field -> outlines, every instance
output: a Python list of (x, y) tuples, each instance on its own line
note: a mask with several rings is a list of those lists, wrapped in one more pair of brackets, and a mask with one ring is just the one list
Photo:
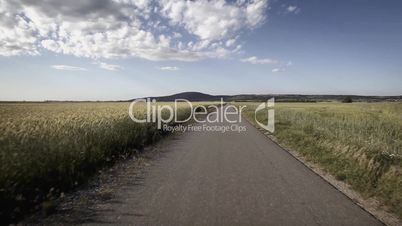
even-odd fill
[[(305, 156), (308, 160), (319, 164), (338, 179), (346, 182), (366, 197), (376, 197), (388, 206), (391, 211), (402, 217), (402, 107), (402, 103), (344, 103), (328, 102), (326, 103), (276, 103), (275, 108), (275, 131), (273, 135), (281, 143)], [(239, 103), (247, 106), (245, 114), (252, 122), (254, 119), (254, 110), (257, 104), (253, 103)], [(267, 122), (267, 116), (261, 111), (256, 118), (261, 122)]]
[[(101, 168), (119, 159), (140, 151), (144, 146), (158, 140), (163, 134), (157, 127), (156, 123), (134, 123), (128, 116), (129, 103), (5, 103), (0, 105), (0, 219), (9, 218), (16, 218), (34, 207), (37, 209), (46, 208), (46, 201), (82, 183)], [(190, 112), (190, 108), (179, 105), (179, 118), (187, 118)], [(145, 103), (134, 109), (134, 114), (139, 117), (145, 115)]]
[[(164, 135), (157, 127), (157, 123), (134, 123), (128, 116), (128, 103), (2, 103), (0, 107), (0, 218), (17, 218), (33, 209), (47, 209), (53, 198), (83, 183), (100, 169), (111, 164), (118, 160), (139, 152), (148, 144), (153, 143)], [(275, 108), (276, 128), (274, 135), (279, 142), (304, 155), (307, 159), (320, 165), (338, 179), (346, 182), (366, 197), (377, 197), (402, 219), (402, 103), (351, 103), (324, 102), (320, 103), (276, 103)], [(247, 105), (244, 113), (252, 122), (257, 103), (245, 102), (238, 105)], [(185, 105), (179, 107), (180, 118), (186, 118), (190, 113), (189, 108)], [(136, 108), (134, 112), (138, 117), (143, 117), (146, 110), (144, 104)], [(260, 122), (267, 121), (266, 115), (262, 112), (256, 116)], [(197, 103), (204, 105), (208, 103)]]

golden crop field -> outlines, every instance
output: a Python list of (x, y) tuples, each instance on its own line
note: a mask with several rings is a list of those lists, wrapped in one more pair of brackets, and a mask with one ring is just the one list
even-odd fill
[[(56, 194), (71, 188), (81, 183), (100, 168), (111, 163), (118, 158), (126, 156), (141, 149), (145, 145), (153, 142), (162, 136), (162, 132), (157, 129), (156, 123), (134, 123), (129, 117), (128, 113), (129, 103), (2, 103), (0, 109), (0, 215), (11, 216), (16, 216), (45, 199), (50, 191)], [(135, 106), (134, 115), (141, 116), (145, 115), (145, 104)], [(184, 117), (190, 113), (190, 109), (185, 105), (179, 105), (179, 116)]]
[[(379, 198), (391, 207), (392, 211), (402, 217), (402, 103), (387, 103), (383, 102), (377, 103), (341, 103), (275, 103), (275, 130), (274, 135), (279, 142), (302, 154), (309, 160), (319, 164), (338, 179), (346, 181), (355, 189), (367, 197), (374, 196)], [(247, 106), (246, 116), (252, 121), (254, 120), (254, 113), (257, 103), (239, 103)], [(262, 112), (256, 116), (261, 121), (267, 121), (266, 115)]]

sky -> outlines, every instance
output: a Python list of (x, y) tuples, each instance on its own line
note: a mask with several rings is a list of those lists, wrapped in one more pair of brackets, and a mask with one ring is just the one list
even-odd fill
[(30, 0), (0, 0), (0, 100), (124, 100), (138, 97), (164, 95), (190, 91), (197, 91), (212, 94), (311, 94), (402, 95), (402, 1), (398, 0), (270, 0), (208, 0), (191, 1), (169, 0), (152, 1), (140, 0), (87, 0), (75, 1), (53, 0), (34, 1)]

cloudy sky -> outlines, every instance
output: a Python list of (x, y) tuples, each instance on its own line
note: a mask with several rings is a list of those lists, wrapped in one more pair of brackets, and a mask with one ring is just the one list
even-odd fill
[(334, 94), (402, 95), (402, 0), (342, 0), (337, 1), (323, 0), (203, 0), (195, 1), (173, 0), (86, 0), (76, 1), (54, 0), (0, 0), (0, 100), (114, 100), (145, 96), (162, 95), (186, 91), (199, 91), (214, 94), (269, 93)]

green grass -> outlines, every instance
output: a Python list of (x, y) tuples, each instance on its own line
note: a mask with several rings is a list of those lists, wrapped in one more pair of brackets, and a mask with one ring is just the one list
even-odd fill
[[(39, 208), (51, 198), (84, 182), (99, 169), (112, 163), (117, 159), (127, 156), (147, 145), (159, 139), (163, 134), (157, 128), (156, 123), (148, 123), (142, 124), (134, 123), (128, 116), (128, 103), (9, 103), (0, 105), (0, 219), (13, 220), (28, 212), (34, 207)], [(182, 106), (179, 111), (179, 115), (184, 118), (189, 115), (190, 109)], [(135, 114), (142, 117), (145, 113), (145, 105), (135, 108)]]
[[(333, 103), (276, 103), (275, 108), (275, 114), (276, 122), (274, 135), (279, 142), (304, 155), (308, 160), (319, 164), (338, 179), (346, 182), (366, 197), (376, 197), (388, 206), (390, 210), (402, 218), (402, 107), (402, 103)], [(254, 109), (257, 104), (241, 103), (248, 106), (245, 116), (254, 121)], [(266, 115), (261, 112), (256, 116), (261, 121), (266, 121)]]

